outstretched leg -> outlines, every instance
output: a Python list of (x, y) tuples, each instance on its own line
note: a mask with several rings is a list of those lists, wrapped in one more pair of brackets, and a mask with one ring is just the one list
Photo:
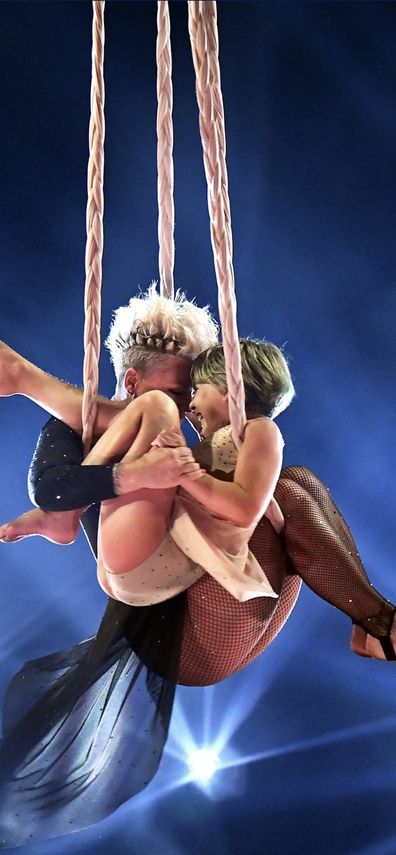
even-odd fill
[[(394, 625), (395, 607), (374, 588), (369, 580), (359, 556), (357, 548), (350, 531), (338, 508), (332, 500), (327, 489), (316, 475), (303, 467), (290, 467), (282, 472), (275, 494), (285, 518), (283, 534), (286, 551), (296, 571), (310, 588), (322, 598), (351, 617), (352, 621), (374, 638), (367, 641), (367, 653), (378, 658), (386, 658), (379, 644), (373, 639), (388, 640), (396, 646), (396, 633)], [(355, 634), (356, 652), (364, 652), (362, 648), (363, 638), (360, 632)], [(388, 648), (389, 656), (393, 648)]]
[[(45, 372), (5, 344), (0, 341), (0, 395), (5, 397), (20, 394), (28, 398), (36, 403), (50, 414), (62, 420), (77, 432), (82, 433), (82, 390), (52, 376)], [(110, 401), (98, 395), (98, 408), (94, 431), (96, 436), (100, 436), (107, 428), (119, 411), (125, 407), (125, 402), (115, 401)]]

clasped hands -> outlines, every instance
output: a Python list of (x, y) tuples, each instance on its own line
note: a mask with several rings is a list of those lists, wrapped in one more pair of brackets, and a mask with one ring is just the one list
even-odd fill
[(206, 473), (195, 460), (191, 450), (187, 446), (185, 438), (180, 428), (175, 427), (162, 430), (152, 443), (152, 450), (145, 455), (146, 461), (154, 464), (156, 471), (156, 483), (154, 487), (164, 487), (169, 478), (171, 482), (168, 486), (176, 486), (183, 483), (183, 480), (196, 480)]
[(152, 443), (151, 449), (134, 462), (123, 461), (115, 466), (117, 471), (116, 477), (117, 491), (119, 495), (141, 489), (166, 489), (181, 485), (187, 480), (197, 480), (206, 473), (195, 460), (191, 451), (188, 447), (182, 432), (177, 428), (169, 428), (160, 432)]

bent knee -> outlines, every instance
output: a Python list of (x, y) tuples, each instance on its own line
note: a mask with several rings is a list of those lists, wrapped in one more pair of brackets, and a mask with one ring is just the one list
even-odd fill
[(177, 405), (169, 395), (160, 390), (149, 390), (137, 398), (143, 413), (153, 414), (154, 413), (158, 415), (160, 413), (176, 419), (178, 424), (180, 420)]

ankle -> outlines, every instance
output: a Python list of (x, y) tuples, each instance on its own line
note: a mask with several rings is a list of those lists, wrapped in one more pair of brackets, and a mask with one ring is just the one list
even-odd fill
[(367, 633), (375, 638), (379, 639), (390, 636), (392, 634), (396, 633), (396, 623), (395, 619), (396, 613), (395, 606), (390, 602), (386, 600), (383, 600), (377, 613), (355, 621), (356, 624), (364, 629)]
[(60, 537), (64, 536), (67, 537), (68, 541), (75, 540), (79, 529), (79, 524), (81, 513), (80, 511), (70, 511), (66, 512), (46, 512), (46, 517), (43, 527), (56, 530)]
[(16, 354), (15, 363), (13, 367), (14, 380), (16, 393), (26, 396), (36, 401), (37, 397), (34, 393), (35, 389), (36, 372), (44, 373), (40, 369), (35, 366), (26, 359), (18, 354)]

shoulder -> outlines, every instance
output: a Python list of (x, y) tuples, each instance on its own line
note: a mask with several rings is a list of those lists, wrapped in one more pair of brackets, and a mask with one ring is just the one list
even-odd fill
[(267, 446), (269, 445), (283, 449), (284, 443), (282, 434), (275, 422), (267, 417), (262, 417), (250, 420), (246, 423), (244, 437), (244, 443), (251, 443), (260, 446)]

